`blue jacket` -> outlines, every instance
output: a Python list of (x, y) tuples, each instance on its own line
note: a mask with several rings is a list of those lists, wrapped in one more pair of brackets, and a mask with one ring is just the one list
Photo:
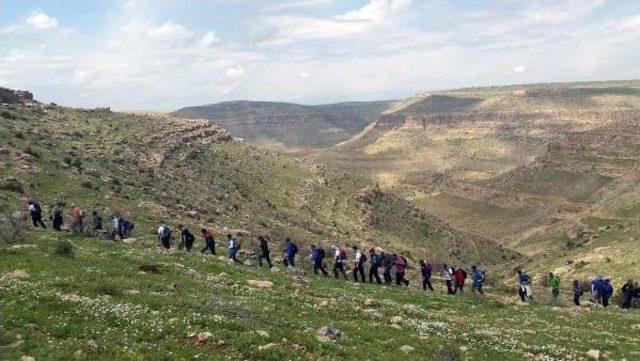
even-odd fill
[(484, 281), (485, 275), (484, 271), (480, 269), (476, 269), (472, 276), (473, 284), (475, 285), (479, 285)]
[(320, 252), (317, 248), (313, 250), (311, 255), (311, 259), (313, 262), (317, 262), (320, 261)]
[(609, 298), (613, 295), (614, 290), (612, 285), (610, 281), (609, 280), (605, 280), (603, 284), (604, 293), (603, 296)]
[(287, 256), (292, 257), (297, 253), (297, 246), (292, 242), (285, 244), (284, 252)]
[(431, 264), (427, 264), (423, 266), (422, 265), (421, 270), (423, 279), (430, 279), (432, 274), (432, 266)]

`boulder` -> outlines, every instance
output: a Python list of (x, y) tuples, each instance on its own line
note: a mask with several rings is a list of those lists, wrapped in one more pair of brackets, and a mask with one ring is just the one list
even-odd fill
[(405, 353), (410, 353), (414, 351), (414, 348), (412, 346), (406, 345), (402, 345), (404, 346), (400, 347), (400, 350)]
[(341, 341), (346, 340), (346, 335), (342, 331), (325, 326), (319, 329), (316, 334), (317, 339), (321, 342), (337, 342)]
[(28, 274), (27, 270), (23, 269), (17, 269), (15, 270), (7, 273), (7, 274), (10, 278), (19, 279), (24, 279), (29, 278), (29, 274)]
[(258, 280), (248, 280), (247, 282), (250, 286), (258, 288), (272, 288), (274, 284), (270, 281)]
[(392, 324), (399, 325), (403, 323), (403, 318), (400, 316), (393, 316), (390, 321), (391, 323)]
[(123, 243), (128, 244), (133, 244), (137, 242), (137, 239), (135, 238), (126, 238), (122, 240)]
[(600, 351), (596, 349), (591, 349), (586, 353), (588, 358), (598, 360), (600, 359)]
[(187, 334), (187, 338), (197, 345), (200, 345), (206, 343), (212, 339), (214, 335), (210, 332), (200, 332), (198, 333), (192, 333), (188, 335)]

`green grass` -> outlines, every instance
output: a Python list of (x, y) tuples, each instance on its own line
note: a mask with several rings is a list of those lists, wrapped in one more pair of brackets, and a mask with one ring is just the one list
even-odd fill
[[(305, 283), (296, 283), (289, 272), (231, 265), (212, 257), (198, 254), (167, 253), (151, 248), (35, 231), (28, 238), (36, 247), (0, 250), (1, 332), (3, 357), (15, 360), (26, 354), (39, 359), (68, 359), (73, 357), (95, 360), (128, 359), (283, 359), (362, 359), (363, 355), (371, 360), (398, 359), (460, 359), (477, 360), (496, 359), (515, 360), (547, 357), (561, 360), (582, 357), (591, 348), (611, 352), (614, 359), (633, 359), (640, 350), (638, 334), (629, 330), (640, 321), (640, 315), (612, 310), (562, 308), (556, 309), (544, 305), (522, 306), (515, 301), (516, 294), (504, 295), (491, 291), (488, 300), (424, 293), (420, 290), (357, 284), (307, 275)], [(335, 343), (320, 343), (315, 336), (316, 331), (325, 325), (345, 332), (348, 339)], [(55, 256), (56, 242), (69, 238), (78, 248), (74, 258)], [(268, 280), (275, 284), (271, 289), (255, 289), (246, 282), (251, 279)], [(212, 332), (212, 338), (201, 344), (194, 343), (187, 335), (199, 332)], [(140, 273), (139, 267), (144, 264), (160, 265), (165, 271), (160, 274)], [(17, 269), (27, 270), (28, 278), (12, 278), (6, 274)], [(403, 320), (398, 329), (391, 327), (391, 319), (399, 315)], [(404, 344), (414, 348), (407, 355), (399, 350)], [(409, 276), (415, 281), (416, 271), (410, 270)]]

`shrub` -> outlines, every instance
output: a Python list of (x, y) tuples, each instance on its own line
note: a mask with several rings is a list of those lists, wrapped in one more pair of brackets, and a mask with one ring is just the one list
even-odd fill
[(97, 189), (97, 187), (93, 185), (93, 183), (92, 182), (88, 180), (83, 180), (80, 185), (85, 188), (90, 189)]
[(75, 256), (74, 246), (70, 241), (66, 240), (64, 241), (60, 241), (57, 245), (56, 247), (55, 254), (61, 256), (70, 258)]
[(1, 182), (0, 183), (0, 190), (4, 190), (19, 193), (23, 193), (24, 189), (22, 185), (17, 179), (13, 178), (8, 178)]
[(27, 227), (27, 218), (21, 213), (19, 211), (4, 215), (0, 214), (0, 246), (8, 244), (20, 243), (20, 242), (24, 241)]

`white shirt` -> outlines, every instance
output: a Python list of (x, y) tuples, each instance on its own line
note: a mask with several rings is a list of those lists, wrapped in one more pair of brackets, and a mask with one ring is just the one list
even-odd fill
[(334, 256), (335, 261), (339, 262), (343, 262), (342, 261), (340, 257), (340, 248), (336, 247), (335, 250), (335, 258)]
[(443, 275), (445, 279), (446, 280), (452, 280), (452, 274), (451, 269), (452, 268), (448, 267), (443, 271)]
[(28, 210), (31, 212), (35, 212), (36, 208), (35, 209), (35, 205), (31, 204), (30, 206), (29, 204)]
[(162, 235), (164, 231), (164, 226), (160, 226), (158, 229), (158, 235)]
[(229, 247), (230, 249), (235, 248), (236, 240), (237, 239), (233, 238), (229, 240)]
[(358, 250), (356, 253), (355, 258), (356, 265), (357, 264), (359, 264), (362, 258), (362, 252)]

